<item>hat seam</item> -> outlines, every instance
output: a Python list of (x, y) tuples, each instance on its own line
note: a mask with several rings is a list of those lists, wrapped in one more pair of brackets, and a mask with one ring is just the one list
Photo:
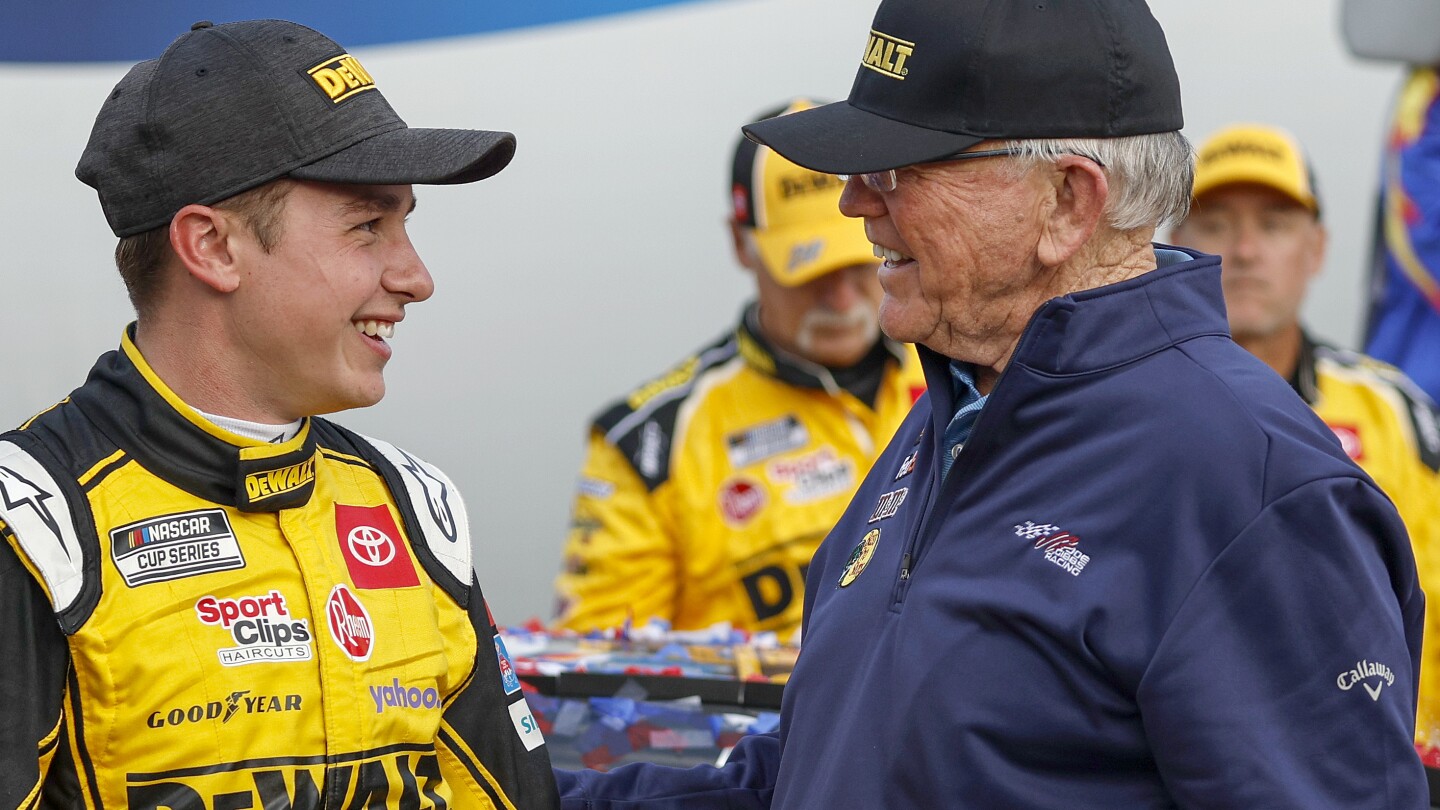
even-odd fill
[(1122, 65), (1123, 55), (1119, 46), (1119, 32), (1114, 20), (1103, 2), (1092, 0), (1092, 5), (1105, 27), (1107, 60), (1109, 64), (1107, 83), (1109, 89), (1104, 130), (1104, 137), (1115, 137), (1116, 122), (1119, 118), (1122, 99), (1128, 89), (1123, 74)]

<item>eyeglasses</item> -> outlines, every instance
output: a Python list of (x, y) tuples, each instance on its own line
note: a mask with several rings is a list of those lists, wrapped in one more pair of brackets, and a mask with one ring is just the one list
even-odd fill
[[(847, 181), (852, 177), (857, 177), (871, 190), (882, 193), (893, 192), (898, 186), (897, 169), (891, 169), (886, 171), (866, 173), (855, 175), (837, 175), (842, 181)], [(957, 162), (965, 160), (994, 157), (1019, 155), (1021, 150), (1014, 148), (1002, 148), (958, 153), (925, 163)]]

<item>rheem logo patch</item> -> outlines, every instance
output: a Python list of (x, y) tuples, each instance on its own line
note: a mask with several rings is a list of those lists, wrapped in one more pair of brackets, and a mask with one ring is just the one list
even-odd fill
[(373, 651), (374, 637), (373, 623), (365, 607), (344, 583), (334, 586), (327, 602), (327, 620), (332, 640), (354, 661), (367, 661)]

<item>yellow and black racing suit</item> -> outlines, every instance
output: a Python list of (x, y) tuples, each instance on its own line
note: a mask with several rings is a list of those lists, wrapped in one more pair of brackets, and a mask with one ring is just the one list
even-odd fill
[(1416, 743), (1429, 768), (1440, 768), (1440, 476), (1440, 416), (1430, 398), (1396, 368), (1362, 354), (1318, 344), (1305, 335), (1292, 385), (1334, 432), (1350, 458), (1358, 463), (1391, 499), (1409, 531), (1421, 586), (1427, 595), (1426, 618), (1417, 709)]
[(0, 670), (0, 806), (174, 810), (249, 808), (517, 808), (558, 806), (546, 748), (474, 577), (466, 513), (457, 492), (443, 473), (392, 445), (361, 437), (323, 419), (307, 419), (293, 440), (263, 444), (223, 431), (180, 401), (148, 368), (127, 331), (120, 350), (100, 357), (86, 384), (0, 442), (0, 647), (6, 659)]
[(773, 630), (786, 640), (800, 625), (805, 572), (812, 554), (850, 500), (859, 483), (925, 386), (914, 348), (882, 339), (863, 365), (874, 369), (871, 403), (840, 384), (828, 369), (773, 349), (760, 334), (751, 305), (735, 330), (606, 409), (592, 424), (565, 551), (565, 569), (557, 579), (558, 624), (581, 631), (661, 618), (677, 629), (700, 629), (722, 621), (747, 630)]

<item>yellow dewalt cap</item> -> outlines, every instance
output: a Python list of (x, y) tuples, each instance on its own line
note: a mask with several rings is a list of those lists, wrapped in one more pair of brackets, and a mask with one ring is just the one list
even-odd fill
[(1242, 124), (1228, 127), (1214, 134), (1199, 147), (1192, 196), (1196, 198), (1218, 187), (1240, 183), (1253, 183), (1272, 188), (1290, 197), (1317, 215), (1320, 211), (1320, 203), (1311, 168), (1297, 140), (1285, 130), (1265, 125)]
[[(815, 172), (792, 163), (769, 148), (741, 138), (732, 165), (732, 199), (736, 221), (753, 229), (754, 240), (765, 265), (777, 283), (795, 287), (843, 267), (877, 261), (861, 220), (843, 216), (837, 207), (844, 182), (834, 175)], [(768, 118), (814, 107), (816, 103), (802, 98), (761, 117)]]

